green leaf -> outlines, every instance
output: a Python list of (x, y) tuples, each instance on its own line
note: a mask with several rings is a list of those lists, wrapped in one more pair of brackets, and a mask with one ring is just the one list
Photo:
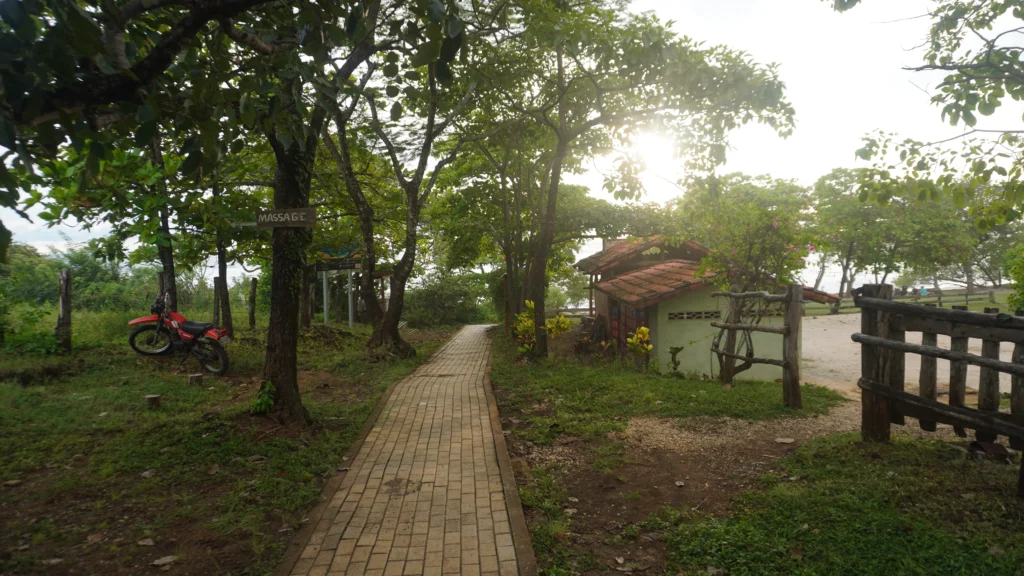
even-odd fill
[(158, 124), (155, 120), (151, 120), (140, 125), (135, 133), (134, 144), (137, 148), (145, 148), (151, 143), (156, 133)]
[(93, 19), (89, 16), (75, 3), (70, 2), (65, 5), (69, 8), (65, 11), (66, 19), (65, 23), (69, 28), (71, 33), (69, 39), (73, 47), (85, 56), (94, 56), (103, 52), (102, 31)]
[(968, 110), (964, 110), (962, 116), (964, 121), (968, 126), (973, 127), (977, 125), (977, 119), (973, 113)]
[(198, 169), (201, 163), (202, 155), (198, 150), (191, 153), (182, 164), (179, 171), (186, 176), (190, 175)]
[(383, 67), (382, 71), (385, 77), (389, 78), (393, 78), (398, 76), (399, 72), (399, 66), (395, 63), (388, 63)]
[(431, 41), (422, 44), (414, 55), (410, 60), (410, 66), (414, 67), (420, 67), (428, 65), (438, 59), (441, 47), (441, 42)]
[(432, 0), (428, 6), (427, 11), (428, 18), (434, 22), (440, 23), (444, 20), (446, 11), (443, 3), (439, 0)]
[(460, 35), (454, 38), (445, 38), (442, 44), (439, 60), (443, 62), (452, 62), (456, 57), (463, 43), (464, 36)]
[(401, 119), (403, 112), (403, 108), (401, 102), (395, 102), (392, 106), (390, 110), (390, 116), (392, 121), (398, 121)]
[(8, 260), (8, 249), (11, 244), (13, 233), (5, 227), (0, 220), (0, 263), (6, 263)]
[(407, 70), (404, 74), (405, 78), (411, 81), (419, 81), (422, 77), (419, 71), (415, 70)]
[(0, 3), (0, 18), (14, 30), (17, 37), (23, 41), (30, 43), (36, 39), (36, 30), (35, 23), (26, 11), (22, 0), (7, 0), (4, 2)]
[(386, 92), (387, 96), (392, 98), (396, 97), (401, 93), (397, 85), (391, 84), (386, 87)]
[(350, 40), (355, 40), (363, 14), (361, 3), (357, 3), (351, 10), (346, 19), (346, 33)]
[(454, 14), (447, 19), (447, 30), (449, 38), (454, 38), (459, 36), (463, 33), (464, 26), (461, 20)]

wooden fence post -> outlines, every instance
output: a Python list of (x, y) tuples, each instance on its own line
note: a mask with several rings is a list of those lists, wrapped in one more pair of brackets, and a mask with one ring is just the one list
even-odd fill
[(213, 277), (213, 324), (220, 327), (220, 299), (221, 295), (220, 286), (220, 277)]
[[(937, 400), (937, 359), (929, 356), (921, 356), (920, 361), (919, 396), (931, 400)], [(933, 347), (937, 347), (937, 334), (926, 332), (922, 334), (922, 345)], [(919, 422), (921, 430), (932, 432), (936, 431), (936, 422), (921, 419)]]
[[(965, 362), (950, 362), (950, 376), (949, 403), (951, 406), (964, 407), (966, 391), (968, 364)], [(957, 337), (951, 337), (951, 351), (960, 354), (966, 354), (968, 350), (969, 339), (966, 337)], [(954, 431), (959, 437), (966, 438), (967, 434), (965, 429), (961, 427), (954, 427)], [(952, 306), (954, 310), (968, 311), (968, 306)]]
[(800, 386), (800, 351), (801, 325), (803, 314), (803, 286), (794, 284), (787, 287), (785, 317), (786, 332), (783, 336), (783, 360), (785, 364), (783, 371), (783, 390), (784, 402), (787, 407), (794, 409), (802, 409), (802, 400)]
[[(890, 417), (888, 400), (869, 390), (862, 390), (862, 440), (867, 441), (888, 442), (890, 438)], [(862, 377), (885, 384), (888, 367), (886, 360), (888, 351), (874, 345), (862, 344)], [(861, 334), (884, 338), (888, 336), (889, 314), (874, 310), (866, 309), (862, 312)], [(861, 296), (892, 300), (892, 285), (864, 285), (860, 290)]]
[(250, 296), (248, 304), (248, 310), (249, 326), (250, 330), (255, 330), (256, 326), (256, 308), (257, 288), (258, 282), (257, 278), (252, 278), (250, 284)]
[[(978, 410), (993, 413), (999, 411), (1000, 396), (999, 385), (1000, 376), (999, 372), (990, 368), (981, 367), (978, 397)], [(1000, 341), (982, 340), (982, 356), (988, 358), (999, 360), (1000, 356)], [(976, 431), (975, 436), (979, 442), (994, 442), (998, 436), (988, 432)], [(999, 309), (986, 307), (985, 314), (998, 314)]]
[[(1024, 416), (1024, 378), (1019, 376), (1013, 375), (1011, 379), (1011, 397), (1010, 406), (1011, 414), (1017, 416)], [(1013, 351), (1012, 362), (1016, 364), (1024, 364), (1024, 344), (1017, 342)], [(1024, 450), (1024, 440), (1011, 437), (1010, 442), (1011, 447), (1017, 450)], [(1022, 462), (1021, 488), (1024, 493), (1024, 462)], [(1024, 310), (1016, 310), (1016, 316), (1024, 316)]]
[[(884, 382), (890, 387), (901, 392), (905, 390), (905, 353), (893, 350), (888, 350), (889, 369), (888, 370), (888, 379)], [(889, 324), (889, 334), (888, 338), (893, 341), (902, 342), (906, 342), (906, 333), (901, 325)], [(890, 403), (889, 407), (890, 419), (890, 423), (900, 425), (905, 425), (905, 417), (899, 409)]]
[(72, 289), (72, 279), (70, 270), (62, 270), (58, 272), (59, 292), (59, 304), (58, 317), (55, 331), (55, 335), (61, 349), (67, 353), (71, 352), (71, 329)]
[[(731, 357), (723, 357), (721, 367), (721, 379), (723, 384), (727, 386), (732, 386), (736, 364), (736, 359)], [(741, 319), (740, 311), (742, 304), (742, 300), (738, 298), (728, 297), (729, 307), (726, 324), (741, 324)], [(730, 354), (736, 354), (736, 344), (737, 337), (736, 330), (727, 330), (726, 336), (725, 351)]]

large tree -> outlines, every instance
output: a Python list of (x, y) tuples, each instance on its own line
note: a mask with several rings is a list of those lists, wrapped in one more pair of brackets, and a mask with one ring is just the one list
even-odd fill
[[(545, 320), (546, 267), (558, 224), (558, 198), (564, 172), (572, 169), (575, 160), (615, 146), (628, 147), (629, 139), (651, 123), (666, 127), (687, 142), (691, 166), (708, 171), (724, 160), (727, 133), (746, 122), (759, 121), (786, 133), (791, 128), (793, 112), (783, 95), (783, 86), (774, 68), (757, 65), (741, 53), (718, 47), (710, 48), (672, 33), (651, 14), (636, 15), (626, 10), (626, 2), (608, 1), (577, 3), (531, 0), (517, 3), (522, 28), (501, 43), (510, 55), (506, 60), (496, 59), (492, 74), (487, 74), (488, 88), (505, 95), (505, 106), (542, 127), (548, 134), (550, 143), (541, 166), (545, 198), (541, 205), (539, 235), (527, 284), (528, 299), (535, 301), (536, 355), (547, 355)], [(635, 184), (635, 170), (623, 161), (623, 183)], [(618, 190), (623, 197), (637, 191), (629, 184)]]

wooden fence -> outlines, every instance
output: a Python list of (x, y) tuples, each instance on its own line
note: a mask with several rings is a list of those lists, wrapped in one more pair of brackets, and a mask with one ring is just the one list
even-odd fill
[[(916, 295), (894, 296), (893, 301), (911, 302), (916, 304), (937, 306), (941, 308), (947, 306), (968, 305), (973, 302), (981, 302), (996, 303), (994, 291), (990, 291), (972, 294), (962, 293), (949, 293), (941, 291), (931, 292), (926, 296)], [(859, 308), (855, 303), (851, 304), (838, 306), (840, 310)], [(832, 310), (833, 305), (821, 305), (817, 310), (825, 309)]]
[[(803, 287), (799, 285), (789, 285), (785, 295), (773, 295), (766, 292), (739, 293), (727, 292), (714, 292), (713, 297), (729, 297), (729, 311), (726, 322), (712, 322), (711, 326), (724, 330), (726, 338), (725, 349), (714, 347), (710, 350), (718, 356), (721, 368), (721, 379), (724, 384), (731, 384), (736, 372), (735, 361), (740, 360), (747, 364), (765, 364), (783, 367), (783, 401), (788, 408), (802, 409), (802, 401), (800, 389), (800, 361), (799, 348), (803, 310)], [(783, 336), (783, 360), (754, 357), (752, 349), (748, 347), (747, 355), (736, 354), (737, 333), (742, 331), (778, 334)], [(781, 303), (784, 308), (785, 325), (781, 326), (768, 326), (742, 323), (741, 311), (746, 299), (760, 299), (767, 303)]]
[[(904, 425), (906, 415), (918, 419), (923, 430), (936, 431), (936, 422), (952, 425), (959, 436), (967, 437), (966, 429), (974, 430), (978, 442), (993, 442), (1000, 435), (1008, 437), (1012, 446), (1018, 450), (1024, 447), (1024, 318), (998, 313), (998, 309), (989, 308), (986, 313), (975, 313), (960, 309), (953, 310), (892, 301), (892, 285), (866, 285), (854, 291), (855, 302), (862, 310), (861, 331), (851, 338), (862, 345), (862, 374), (858, 384), (862, 391), (862, 436), (865, 441), (889, 441), (891, 424)], [(905, 392), (905, 353), (921, 355), (920, 384), (918, 396)], [(968, 364), (981, 367), (977, 410), (964, 406)], [(936, 365), (939, 358), (950, 362), (950, 388), (948, 405), (937, 401)], [(1009, 414), (1000, 412), (999, 373), (1012, 375), (1011, 410)], [(1000, 361), (1000, 348), (1003, 341), (1014, 345), (1012, 363)], [(968, 353), (969, 338), (982, 339), (982, 356)], [(922, 344), (906, 343), (906, 332), (922, 332)], [(951, 338), (950, 350), (939, 348), (936, 341), (939, 333)], [(1024, 465), (1022, 465), (1018, 494), (1024, 497)]]

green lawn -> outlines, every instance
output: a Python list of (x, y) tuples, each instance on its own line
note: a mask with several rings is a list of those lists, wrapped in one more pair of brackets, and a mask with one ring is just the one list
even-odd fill
[(492, 379), (496, 388), (501, 390), (503, 413), (529, 412), (515, 417), (526, 424), (516, 428), (514, 434), (539, 444), (547, 444), (560, 435), (579, 437), (592, 442), (602, 442), (608, 433), (624, 430), (629, 418), (646, 416), (661, 417), (721, 416), (751, 420), (764, 420), (821, 414), (843, 401), (840, 395), (823, 387), (808, 385), (802, 387), (804, 410), (792, 411), (782, 404), (782, 384), (773, 382), (739, 382), (726, 391), (719, 382), (690, 380), (636, 372), (618, 365), (584, 366), (571, 359), (556, 359), (540, 362), (522, 362), (509, 338), (496, 332), (494, 345)]
[[(201, 387), (187, 385), (187, 374), (198, 370), (191, 358), (179, 372), (177, 359), (155, 360), (137, 357), (125, 343), (83, 348), (66, 357), (19, 358), (0, 355), (0, 365), (10, 368), (0, 390), (0, 481), (21, 480), (19, 487), (0, 488), (0, 551), (29, 547), (6, 558), (0, 553), (0, 573), (38, 573), (41, 560), (56, 557), (91, 568), (106, 562), (147, 564), (158, 548), (161, 555), (174, 554), (195, 573), (268, 574), (275, 566), (294, 528), (298, 527), (386, 387), (411, 371), (442, 343), (447, 332), (420, 333), (416, 345), (420, 354), (413, 360), (367, 364), (364, 351), (365, 329), (354, 336), (327, 340), (306, 337), (300, 345), (300, 371), (304, 373), (303, 400), (317, 423), (311, 428), (280, 427), (271, 419), (248, 415), (248, 402), (258, 387), (263, 355), (262, 333), (242, 334), (228, 349), (233, 367), (225, 379), (206, 377)], [(69, 371), (56, 377), (39, 374), (26, 387), (10, 378), (32, 373), (33, 362), (40, 366), (70, 365)], [(229, 548), (213, 565), (202, 551), (212, 540)], [(147, 410), (144, 395), (161, 394), (162, 409)], [(153, 537), (157, 548), (144, 550), (133, 543)], [(195, 533), (206, 538), (201, 544), (190, 540)]]
[[(510, 338), (496, 331), (492, 360), (492, 379), (505, 425), (511, 429), (513, 441), (547, 445), (561, 438), (573, 438), (563, 448), (572, 450), (581, 461), (592, 463), (594, 474), (614, 475), (625, 456), (623, 445), (615, 433), (623, 431), (632, 417), (684, 418), (698, 416), (712, 416), (754, 420), (801, 418), (824, 413), (845, 400), (839, 394), (818, 386), (803, 386), (804, 411), (793, 411), (783, 406), (781, 384), (772, 382), (739, 382), (726, 391), (719, 382), (689, 380), (641, 373), (617, 365), (583, 366), (573, 359), (559, 358), (537, 362), (525, 362), (519, 359)], [(539, 466), (531, 470), (534, 482), (520, 486), (520, 497), (531, 519), (530, 527), (535, 551), (544, 575), (559, 576), (601, 569), (590, 553), (571, 544), (573, 520), (565, 511), (567, 497), (560, 468), (555, 464)]]
[(1018, 576), (1024, 573), (1024, 499), (1015, 496), (1019, 467), (979, 460), (942, 442), (898, 437), (889, 445), (864, 445), (855, 434), (812, 439), (782, 463), (792, 482), (775, 475), (763, 478), (764, 488), (741, 497), (732, 516), (719, 519), (668, 510), (643, 525), (644, 530), (666, 531), (673, 570), (696, 573), (711, 567), (723, 569), (727, 575), (966, 575)]

